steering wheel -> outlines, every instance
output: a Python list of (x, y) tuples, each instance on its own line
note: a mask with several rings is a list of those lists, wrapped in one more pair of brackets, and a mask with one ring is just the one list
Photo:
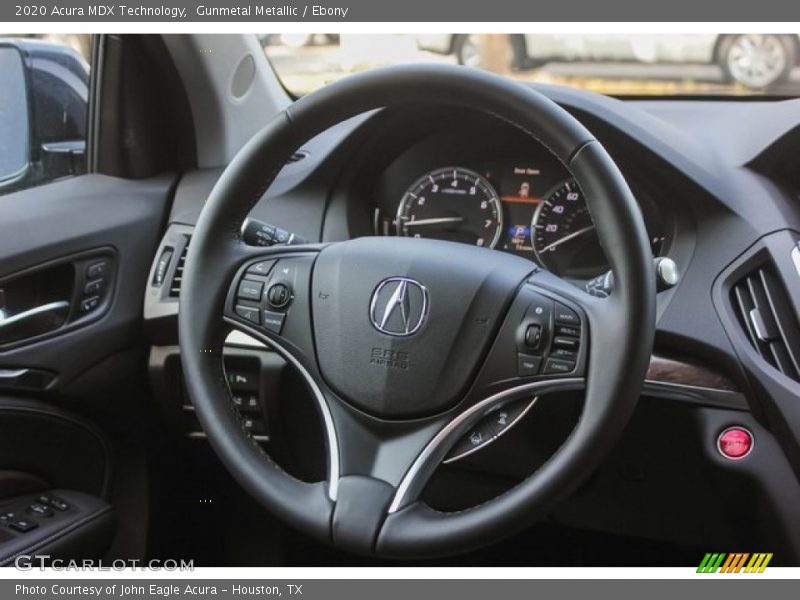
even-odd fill
[[(623, 177), (600, 143), (569, 113), (529, 87), (478, 70), (445, 66), (402, 66), (370, 71), (341, 80), (303, 97), (279, 114), (240, 151), (217, 182), (197, 223), (186, 261), (179, 313), (180, 350), (188, 392), (211, 445), (237, 481), (265, 507), (300, 531), (348, 551), (382, 557), (419, 558), (455, 554), (487, 546), (528, 526), (578, 486), (590, 474), (620, 435), (637, 401), (649, 362), (655, 327), (655, 285), (650, 244), (638, 207)], [(347, 118), (380, 108), (418, 105), (422, 101), (489, 112), (531, 135), (548, 148), (573, 174), (583, 191), (616, 282), (607, 298), (595, 297), (520, 257), (464, 244), (426, 239), (366, 237), (338, 243), (259, 247), (245, 245), (240, 234), (244, 220), (291, 155), (310, 138)], [(476, 507), (453, 513), (438, 512), (419, 499), (426, 482), (454, 445), (477, 422), (523, 399), (561, 390), (586, 390), (579, 422), (560, 448), (533, 474), (503, 494)], [(232, 328), (261, 340), (300, 372), (316, 402), (324, 425), (328, 460), (326, 481), (307, 483), (286, 474), (247, 433), (232, 404), (223, 369), (223, 342)]]

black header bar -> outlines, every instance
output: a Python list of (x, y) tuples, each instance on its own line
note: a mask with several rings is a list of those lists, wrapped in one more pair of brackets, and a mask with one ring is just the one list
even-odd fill
[(798, 20), (799, 12), (796, 0), (695, 0), (405, 0), (401, 1), (357, 0), (320, 0), (310, 3), (287, 0), (281, 3), (269, 4), (239, 0), (142, 0), (118, 3), (112, 0), (107, 4), (77, 0), (33, 0), (28, 3), (17, 0), (4, 0), (0, 5), (0, 20), (6, 22), (226, 22), (260, 23), (281, 22), (434, 22), (438, 23), (537, 22), (789, 22)]

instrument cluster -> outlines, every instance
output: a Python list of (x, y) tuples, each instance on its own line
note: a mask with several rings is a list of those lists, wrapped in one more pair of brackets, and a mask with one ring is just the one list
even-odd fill
[[(378, 235), (421, 237), (455, 241), (514, 253), (530, 259), (558, 275), (579, 278), (591, 278), (608, 269), (583, 192), (575, 180), (560, 162), (549, 156), (530, 157), (518, 156), (513, 158), (443, 165), (415, 174), (390, 173), (380, 188), (378, 205), (375, 210), (374, 225)], [(663, 250), (664, 236), (658, 229), (658, 216), (643, 210), (656, 257)]]

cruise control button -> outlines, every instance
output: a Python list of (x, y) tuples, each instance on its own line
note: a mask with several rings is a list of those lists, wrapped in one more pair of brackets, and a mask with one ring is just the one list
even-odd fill
[(260, 323), (260, 309), (256, 307), (253, 307), (241, 305), (236, 305), (235, 310), (236, 314), (241, 317), (257, 325), (261, 324)]
[(571, 361), (567, 361), (553, 358), (549, 358), (546, 363), (544, 369), (544, 374), (563, 374), (572, 372), (575, 367), (575, 363)]
[(521, 377), (527, 377), (536, 375), (539, 371), (542, 359), (540, 357), (519, 353), (518, 356), (518, 375)]
[(580, 337), (581, 329), (577, 327), (558, 325), (555, 329), (555, 336), (561, 336)]
[(257, 301), (260, 301), (263, 288), (263, 283), (255, 281), (243, 280), (239, 286), (237, 294), (238, 298)]
[(246, 272), (262, 276), (268, 275), (270, 271), (275, 264), (276, 260), (266, 260), (255, 263), (249, 267)]
[(285, 314), (266, 310), (263, 310), (263, 327), (277, 334), (280, 334), (285, 317)]
[(577, 356), (577, 352), (569, 349), (556, 347), (550, 352), (550, 356), (553, 357), (572, 361), (576, 360)]
[(564, 305), (556, 302), (555, 313), (555, 321), (558, 323), (568, 325), (580, 326), (580, 320), (576, 312)]
[(571, 337), (556, 337), (553, 341), (554, 348), (560, 348), (568, 350), (573, 352), (578, 350), (580, 344), (579, 339)]

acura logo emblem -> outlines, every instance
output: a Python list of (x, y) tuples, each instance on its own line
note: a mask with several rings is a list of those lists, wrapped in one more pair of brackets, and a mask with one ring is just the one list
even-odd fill
[(428, 293), (426, 288), (418, 282), (412, 279), (404, 277), (392, 277), (382, 281), (375, 290), (372, 297), (370, 308), (370, 315), (371, 321), (375, 328), (383, 333), (394, 336), (409, 336), (418, 331), (426, 318), (428, 310)]

